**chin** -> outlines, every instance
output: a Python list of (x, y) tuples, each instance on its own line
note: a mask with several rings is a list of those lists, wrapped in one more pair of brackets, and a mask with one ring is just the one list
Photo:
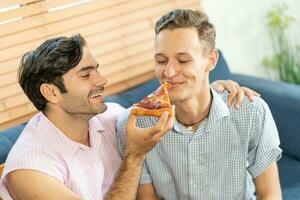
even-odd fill
[(171, 102), (181, 101), (182, 100), (186, 99), (186, 95), (181, 92), (175, 92), (173, 93), (172, 91), (170, 94), (169, 92), (169, 97)]

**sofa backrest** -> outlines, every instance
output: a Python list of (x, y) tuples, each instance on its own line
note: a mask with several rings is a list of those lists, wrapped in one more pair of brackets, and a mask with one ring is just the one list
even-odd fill
[(20, 125), (4, 130), (5, 131), (0, 131), (0, 164), (5, 162), (7, 156), (10, 150), (16, 141), (22, 131), (26, 125), (26, 123)]

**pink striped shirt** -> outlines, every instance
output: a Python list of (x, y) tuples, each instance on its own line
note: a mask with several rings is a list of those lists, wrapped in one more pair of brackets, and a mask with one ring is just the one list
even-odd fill
[(0, 184), (0, 195), (4, 200), (8, 200), (12, 199), (7, 189), (6, 175), (11, 172), (18, 169), (30, 169), (39, 171), (55, 178), (84, 199), (91, 200), (102, 199), (104, 195), (110, 187), (121, 162), (121, 158), (117, 146), (116, 123), (117, 118), (124, 109), (120, 105), (112, 103), (107, 103), (108, 108), (105, 113), (97, 115), (89, 121), (90, 147), (81, 144), (73, 141), (67, 137), (41, 112), (36, 115), (30, 120), (14, 146), (10, 152), (6, 161)]

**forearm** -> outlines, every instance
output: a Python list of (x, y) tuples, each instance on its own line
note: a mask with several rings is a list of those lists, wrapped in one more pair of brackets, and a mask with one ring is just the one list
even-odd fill
[(282, 200), (282, 196), (279, 178), (277, 166), (277, 162), (273, 162), (268, 168), (267, 170), (260, 175), (254, 179), (256, 189), (257, 199), (260, 200)]
[(144, 157), (134, 157), (126, 156), (121, 166), (118, 174), (113, 185), (112, 186), (110, 190), (106, 195), (104, 199), (107, 200), (119, 200), (123, 199), (130, 200), (135, 200), (137, 195), (137, 190), (139, 185), (139, 181), (143, 164), (144, 160)]

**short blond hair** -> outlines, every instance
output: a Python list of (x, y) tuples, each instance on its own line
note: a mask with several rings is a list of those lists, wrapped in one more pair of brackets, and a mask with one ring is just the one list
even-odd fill
[(164, 15), (156, 22), (155, 29), (156, 36), (162, 31), (166, 29), (172, 30), (178, 28), (195, 28), (198, 34), (199, 40), (203, 45), (204, 51), (206, 52), (210, 52), (215, 48), (215, 44), (216, 32), (214, 27), (212, 23), (210, 23), (208, 17), (205, 13), (198, 10), (192, 11), (194, 10), (186, 9), (176, 9), (171, 11)]

